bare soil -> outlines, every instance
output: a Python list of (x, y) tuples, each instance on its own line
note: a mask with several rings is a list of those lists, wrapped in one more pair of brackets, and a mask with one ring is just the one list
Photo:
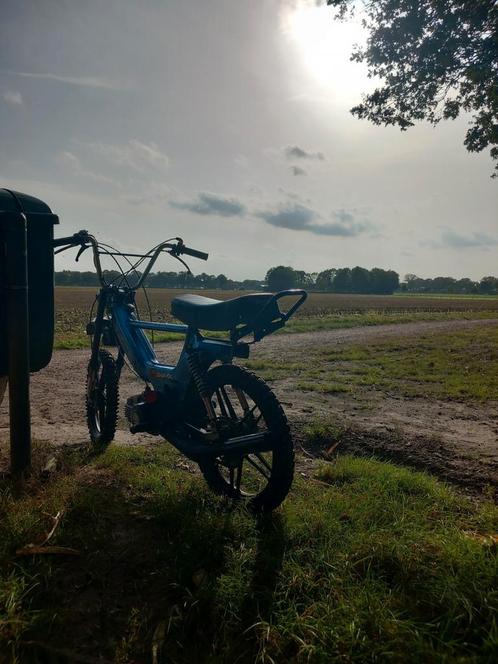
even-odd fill
[[(322, 416), (336, 421), (341, 432), (335, 441), (323, 441), (326, 446), (335, 445), (335, 451), (379, 456), (429, 471), (472, 491), (498, 484), (498, 402), (476, 403), (404, 397), (374, 390), (364, 394), (320, 394), (297, 391), (292, 377), (270, 383), (283, 404), (294, 429), (297, 446), (303, 444), (302, 428), (310, 421)], [(51, 365), (31, 378), (32, 437), (56, 444), (84, 444), (88, 441), (84, 405), (85, 379), (89, 350), (55, 351)], [(276, 336), (252, 347), (252, 358), (271, 356), (276, 359), (298, 354), (306, 357), (307, 350), (317, 346), (360, 343), (394, 337), (446, 333), (478, 326), (498, 325), (498, 320), (479, 321), (473, 320), (391, 325)], [(119, 421), (116, 442), (120, 444), (150, 444), (154, 438), (146, 434), (130, 435), (124, 416)], [(130, 395), (141, 392), (142, 383), (125, 366), (120, 386), (122, 405)], [(157, 344), (157, 354), (162, 361), (174, 363), (181, 349), (181, 343)], [(0, 409), (0, 446), (8, 445), (8, 414), (5, 400)], [(324, 448), (306, 451), (315, 458)], [(306, 473), (306, 462), (302, 461), (300, 472)]]

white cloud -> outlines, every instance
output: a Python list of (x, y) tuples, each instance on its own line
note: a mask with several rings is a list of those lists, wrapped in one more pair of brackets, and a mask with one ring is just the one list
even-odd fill
[(126, 167), (141, 173), (150, 169), (164, 171), (169, 167), (170, 161), (167, 155), (161, 151), (155, 143), (145, 143), (135, 139), (130, 139), (127, 143), (121, 144), (110, 144), (102, 142), (90, 142), (84, 143), (76, 142), (81, 146), (98, 156), (117, 166)]
[(235, 198), (231, 198), (207, 192), (201, 192), (193, 200), (182, 202), (178, 202), (171, 199), (170, 206), (175, 208), (192, 212), (201, 215), (213, 215), (225, 217), (243, 216), (246, 210), (245, 205)]
[(88, 169), (83, 166), (80, 159), (75, 155), (69, 151), (61, 151), (56, 156), (56, 160), (62, 168), (76, 176), (85, 178), (100, 183), (120, 187), (120, 183), (113, 179), (100, 173)]
[(22, 105), (23, 101), (21, 93), (17, 91), (7, 90), (2, 95), (2, 99), (6, 102), (12, 105)]
[(262, 219), (270, 225), (297, 231), (307, 231), (316, 235), (344, 237), (356, 237), (373, 230), (373, 225), (366, 221), (356, 221), (353, 214), (344, 210), (340, 210), (332, 213), (335, 222), (321, 222), (322, 215), (314, 209), (299, 203), (287, 203), (277, 207), (256, 213), (255, 216)]
[(303, 159), (323, 161), (325, 160), (325, 156), (322, 152), (316, 151), (315, 152), (304, 149), (296, 145), (290, 146), (289, 144), (284, 150), (285, 157), (290, 160), (297, 159)]
[(66, 84), (77, 86), (97, 88), (118, 91), (123, 91), (130, 90), (132, 86), (129, 82), (115, 80), (97, 76), (66, 76), (50, 73), (18, 72), (12, 71), (11, 74), (23, 77), (45, 80), (49, 80)]
[(421, 246), (425, 246), (436, 249), (450, 248), (453, 249), (462, 249), (477, 248), (486, 250), (491, 246), (496, 246), (498, 243), (497, 239), (481, 232), (475, 232), (465, 235), (448, 228), (443, 230), (440, 240), (429, 240), (421, 242)]

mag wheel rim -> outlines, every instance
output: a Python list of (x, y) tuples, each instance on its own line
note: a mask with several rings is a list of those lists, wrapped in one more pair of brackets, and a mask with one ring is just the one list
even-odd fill
[[(219, 428), (223, 438), (268, 432), (269, 428), (259, 404), (246, 392), (240, 387), (227, 384), (216, 388), (211, 397), (212, 404), (216, 415)], [(245, 453), (229, 453), (216, 459), (216, 465), (221, 478), (228, 487), (232, 495), (247, 498), (253, 498), (265, 490), (271, 480), (273, 468), (273, 449), (272, 451)]]

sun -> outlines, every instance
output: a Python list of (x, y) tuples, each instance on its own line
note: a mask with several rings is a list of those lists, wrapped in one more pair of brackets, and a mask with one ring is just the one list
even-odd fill
[(348, 97), (361, 91), (368, 79), (364, 67), (350, 61), (350, 55), (355, 44), (365, 42), (365, 31), (358, 22), (346, 22), (334, 21), (332, 12), (325, 6), (317, 7), (306, 3), (293, 8), (284, 10), (282, 17), (282, 27), (284, 35), (297, 51), (302, 68), (322, 91), (334, 92), (334, 96)]

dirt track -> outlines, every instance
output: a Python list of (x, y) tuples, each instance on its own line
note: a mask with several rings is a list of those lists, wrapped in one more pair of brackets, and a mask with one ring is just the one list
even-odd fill
[[(421, 399), (407, 399), (373, 390), (368, 392), (368, 408), (363, 407), (366, 400), (352, 394), (330, 395), (296, 392), (291, 378), (272, 382), (273, 387), (284, 404), (299, 441), (299, 431), (304, 422), (312, 417), (324, 415), (335, 418), (346, 432), (340, 437), (338, 450), (369, 454), (373, 453), (419, 467), (423, 467), (469, 488), (479, 488), (496, 483), (498, 470), (498, 401), (484, 405)], [(82, 444), (88, 440), (84, 410), (84, 389), (88, 350), (74, 351), (56, 351), (49, 367), (32, 377), (32, 417), (34, 438), (60, 444)], [(497, 325), (498, 320), (479, 321), (475, 320), (381, 326), (288, 335), (274, 336), (253, 347), (252, 357), (282, 357), (287, 354), (306, 353), (306, 349), (318, 345), (335, 345), (413, 335), (446, 333), (480, 326)], [(141, 382), (125, 367), (121, 383), (121, 403), (141, 390)], [(128, 432), (125, 420), (121, 419), (116, 441), (123, 444), (152, 442), (153, 438), (145, 433), (133, 436)], [(158, 356), (164, 361), (174, 362), (181, 348), (179, 342), (157, 345)], [(5, 401), (0, 410), (0, 446), (8, 443), (8, 420)]]

